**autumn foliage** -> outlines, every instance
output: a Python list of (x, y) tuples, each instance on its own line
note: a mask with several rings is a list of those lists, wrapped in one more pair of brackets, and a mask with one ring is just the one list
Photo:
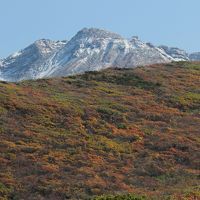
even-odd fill
[(132, 69), (108, 69), (101, 72), (88, 72), (82, 75), (63, 78), (46, 79), (34, 81), (26, 81), (18, 83), (12, 83), (0, 82), (0, 200), (19, 200), (23, 199), (30, 200), (34, 199), (41, 200), (45, 199), (52, 200), (75, 199), (152, 199), (199, 199), (200, 149), (200, 63), (178, 62), (179, 63), (160, 64)]

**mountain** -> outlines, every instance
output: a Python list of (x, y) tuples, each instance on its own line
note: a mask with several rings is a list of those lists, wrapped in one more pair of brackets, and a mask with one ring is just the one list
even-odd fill
[(172, 57), (174, 61), (181, 61), (186, 60), (184, 61), (189, 61), (190, 59), (187, 52), (181, 49), (174, 47), (170, 47), (162, 45), (163, 46), (159, 46), (159, 48), (163, 50), (164, 52)]
[(76, 74), (81, 73), (87, 71), (93, 71), (102, 69), (110, 67), (130, 67), (147, 64), (161, 62), (168, 62), (171, 60), (167, 56), (162, 54), (155, 48), (151, 47), (137, 39), (133, 39), (130, 41), (121, 37), (120, 35), (103, 30), (95, 29), (94, 28), (90, 29), (85, 28), (77, 33), (66, 45), (61, 51), (59, 51), (53, 59), (53, 63), (57, 64), (49, 67), (54, 68), (54, 70), (51, 74), (47, 74), (47, 77), (52, 77), (66, 75)]
[(15, 53), (8, 57), (8, 58), (1, 60), (0, 65), (0, 78), (1, 80), (12, 81), (17, 81), (27, 79), (33, 79), (40, 78), (39, 76), (40, 74), (42, 78), (42, 73), (44, 69), (45, 65), (45, 62), (50, 59), (53, 55), (67, 43), (66, 41), (59, 41), (55, 42), (50, 40), (43, 39), (37, 41), (26, 48), (25, 49)]
[[(97, 72), (88, 72), (84, 74), (62, 78), (57, 78), (25, 81), (17, 83), (0, 82), (0, 198), (5, 200), (14, 199), (40, 199), (44, 200), (89, 199), (95, 196), (106, 194), (116, 194), (121, 196), (114, 198), (99, 197), (94, 199), (125, 199), (144, 200), (145, 198), (136, 198), (135, 194), (146, 195), (148, 200), (152, 198), (157, 199), (170, 199), (179, 200), (200, 198), (199, 189), (200, 181), (199, 177), (200, 171), (199, 155), (200, 99), (199, 89), (200, 81), (200, 63), (180, 62), (174, 63), (160, 64), (130, 69), (108, 69)], [(127, 193), (134, 193), (130, 197)]]
[(197, 53), (193, 53), (189, 55), (190, 60), (193, 61), (200, 61), (200, 52), (195, 52)]
[(126, 68), (157, 63), (165, 63), (173, 61), (190, 60), (184, 51), (177, 48), (170, 48), (163, 46), (157, 47), (149, 43), (142, 42), (138, 37), (133, 37), (129, 40), (115, 33), (104, 30), (92, 28), (85, 28), (80, 31), (68, 42), (64, 41), (60, 42), (61, 41), (56, 42), (48, 40), (40, 40), (31, 45), (23, 50), (16, 53), (1, 61), (0, 64), (0, 80), (11, 81), (17, 81), (29, 79), (35, 79), (47, 77), (56, 77), (65, 76), (82, 73), (86, 71), (96, 71), (110, 67), (115, 67)]

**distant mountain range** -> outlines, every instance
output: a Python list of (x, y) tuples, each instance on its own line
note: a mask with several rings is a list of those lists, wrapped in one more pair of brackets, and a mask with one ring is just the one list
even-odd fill
[(108, 31), (94, 28), (85, 28), (80, 31), (69, 41), (53, 41), (45, 39), (38, 40), (26, 48), (16, 53), (15, 53), (4, 59), (0, 60), (0, 80), (8, 81), (12, 82), (30, 79), (37, 79), (51, 77), (56, 77), (65, 76), (82, 73), (86, 71), (95, 71), (111, 67), (130, 68), (141, 65), (145, 65), (157, 63), (165, 63), (173, 61), (179, 61), (200, 60), (200, 53), (195, 53), (189, 54), (185, 51), (178, 48), (173, 48), (165, 46), (154, 46), (153, 44), (144, 42), (135, 36), (130, 39), (126, 39), (119, 35)]

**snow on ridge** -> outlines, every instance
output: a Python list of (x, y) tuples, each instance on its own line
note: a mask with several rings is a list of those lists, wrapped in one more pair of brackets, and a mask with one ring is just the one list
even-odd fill
[(110, 32), (106, 30), (93, 28), (84, 28), (77, 33), (70, 41), (55, 41), (44, 39), (37, 40), (33, 44), (22, 50), (13, 54), (7, 58), (0, 61), (0, 80), (15, 81), (30, 79), (35, 79), (47, 77), (67, 76), (73, 74), (82, 73), (86, 71), (99, 70), (109, 67), (135, 67), (139, 65), (143, 65), (181, 60), (188, 60), (188, 56), (184, 51), (177, 48), (171, 48), (162, 46), (158, 47), (142, 41), (136, 36), (135, 36), (130, 39), (126, 39), (118, 34)]

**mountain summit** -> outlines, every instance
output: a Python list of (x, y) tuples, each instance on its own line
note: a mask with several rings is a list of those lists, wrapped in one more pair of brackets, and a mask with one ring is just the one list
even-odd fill
[(131, 68), (140, 65), (144, 65), (158, 63), (165, 63), (173, 61), (186, 61), (190, 59), (186, 52), (177, 48), (171, 48), (164, 46), (157, 47), (150, 43), (146, 43), (142, 41), (136, 36), (133, 37), (129, 40), (124, 38), (118, 34), (110, 32), (105, 30), (93, 28), (84, 28), (77, 33), (69, 42), (65, 41), (54, 41), (43, 39), (37, 41), (23, 50), (13, 54), (7, 58), (0, 61), (0, 80), (9, 81), (13, 82), (30, 79), (36, 79), (48, 77), (56, 77), (82, 73), (86, 71), (96, 71), (110, 67)]
[(34, 79), (38, 77), (38, 76), (41, 72), (44, 66), (44, 63), (48, 60), (59, 50), (64, 46), (66, 42), (64, 41), (57, 41), (57, 42), (45, 39), (40, 39), (42, 40), (38, 40), (26, 48), (9, 56), (8, 58), (4, 59), (0, 62), (0, 78), (1, 80), (12, 81), (16, 81), (30, 79)]
[(119, 34), (111, 32), (106, 30), (94, 28), (84, 28), (78, 32), (75, 36), (74, 38), (85, 38), (89, 37), (98, 38), (107, 38), (120, 39), (123, 37), (119, 35)]

